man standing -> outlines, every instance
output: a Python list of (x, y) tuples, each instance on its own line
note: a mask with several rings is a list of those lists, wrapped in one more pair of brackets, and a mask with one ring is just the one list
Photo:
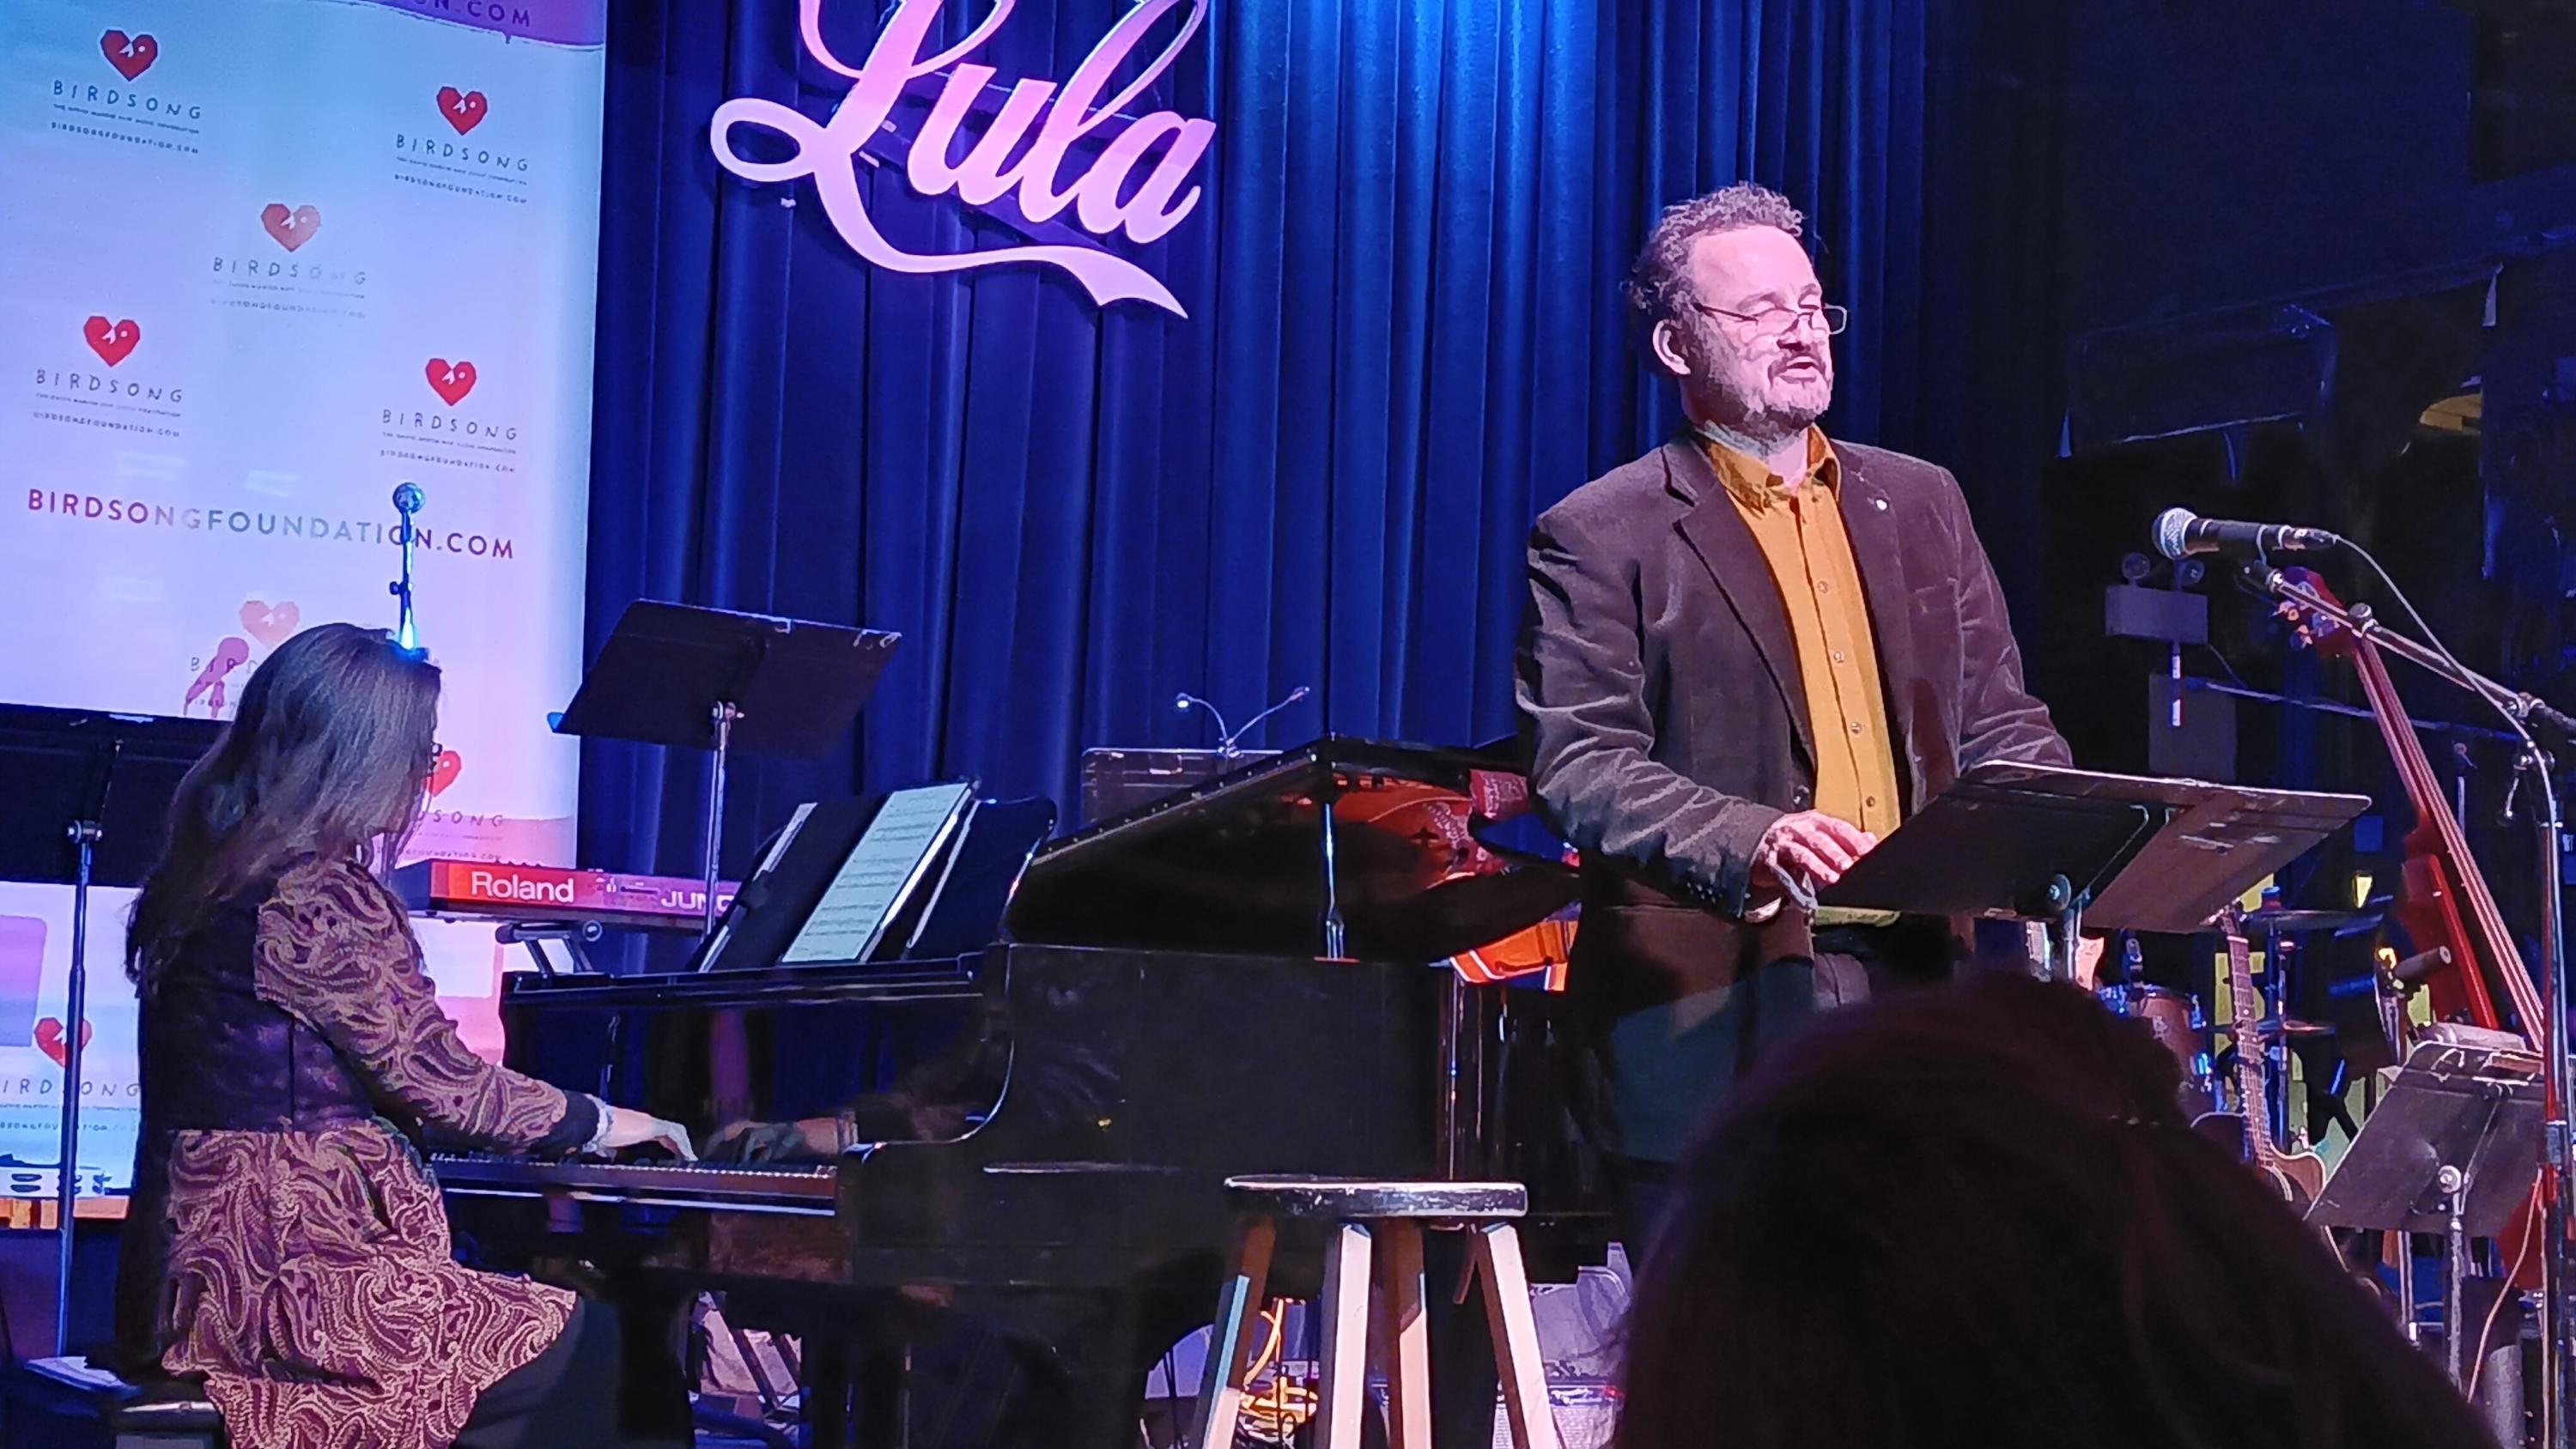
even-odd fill
[(1832, 399), (1831, 336), (1843, 330), (1800, 240), (1803, 218), (1779, 193), (1742, 183), (1667, 209), (1650, 234), (1628, 290), (1656, 364), (1678, 382), (1689, 432), (1576, 490), (1539, 519), (1529, 546), (1531, 602), (1515, 683), (1539, 801), (1585, 857), (1585, 899), (1568, 982), (1586, 1036), (1595, 1120), (1624, 1192), (1628, 1242), (1651, 1223), (1658, 1188), (1703, 1112), (1759, 1052), (1826, 1005), (1899, 980), (1946, 975), (1954, 956), (1948, 922), (1815, 912), (1814, 897), (1917, 806), (1981, 761), (2069, 762), (2044, 707), (2027, 693), (2001, 595), (1954, 477), (1932, 464), (1883, 450), (1829, 442), (1814, 424)]

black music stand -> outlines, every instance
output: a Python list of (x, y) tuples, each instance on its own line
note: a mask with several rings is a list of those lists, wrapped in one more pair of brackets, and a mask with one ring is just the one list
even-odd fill
[(2109, 929), (2177, 933), (2198, 930), (2216, 911), (2338, 830), (2369, 805), (2367, 797), (2094, 773), (2052, 766), (1990, 763), (1972, 770), (1922, 808), (1818, 898), (1822, 905), (1937, 915), (2011, 915), (2054, 922), (2050, 974), (2069, 979), (2084, 923)]
[(718, 869), (727, 763), (733, 749), (810, 758), (826, 754), (845, 738), (901, 636), (894, 633), (646, 600), (630, 603), (565, 711), (550, 722), (560, 734), (712, 750), (703, 869), (705, 934), (713, 934), (717, 916)]
[(0, 816), (0, 879), (73, 886), (72, 939), (64, 1009), (64, 1072), (57, 1192), (59, 1245), (54, 1354), (68, 1353), (72, 1257), (79, 1162), (77, 1139), (87, 980), (87, 919), (90, 887), (138, 885), (158, 858), (165, 840), (167, 810), (181, 778), (223, 730), (216, 722), (10, 705), (0, 708), (0, 796), (11, 804)]
[[(2367, 1230), (2443, 1235), (2448, 1245), (2444, 1329), (2450, 1373), (2460, 1382), (2467, 1343), (2462, 1328), (2469, 1239), (2498, 1236), (2529, 1197), (2541, 1167), (2544, 1109), (2540, 1058), (2518, 1041), (2490, 1045), (2461, 1032), (2457, 1038), (2420, 1041), (2394, 1076), (2304, 1216), (2312, 1223)], [(2414, 1317), (2413, 1274), (2400, 1269), (2401, 1304), (2411, 1337)]]
[(1500, 939), (1565, 909), (1579, 892), (1574, 876), (1556, 866), (1456, 875), (1457, 842), (1427, 829), (1433, 808), (1450, 813), (1469, 830), (1494, 779), (1515, 779), (1518, 771), (1482, 752), (1327, 736), (1054, 842), (1034, 859), (1010, 903), (1009, 928), (1014, 940), (1397, 962), (1434, 962)]

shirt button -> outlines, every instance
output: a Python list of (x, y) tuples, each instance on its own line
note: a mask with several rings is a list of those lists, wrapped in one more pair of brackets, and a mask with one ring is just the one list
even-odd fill
[(1851, 733), (1856, 735), (1863, 733), (1863, 726), (1861, 722), (1855, 721), (1850, 723), (1849, 728)]
[(1879, 801), (1874, 797), (1865, 797), (1864, 803), (1866, 808), (1877, 808)]
[(1834, 651), (1831, 656), (1833, 662), (1838, 663), (1846, 662), (1847, 656), (1843, 651)]
[(1830, 592), (1830, 582), (1819, 580), (1817, 586), (1818, 592), (1821, 594)]

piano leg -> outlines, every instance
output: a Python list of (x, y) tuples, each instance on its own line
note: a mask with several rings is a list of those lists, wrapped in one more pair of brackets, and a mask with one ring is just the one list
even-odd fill
[(802, 1415), (809, 1449), (910, 1449), (909, 1352), (902, 1344), (809, 1333), (803, 1346)]
[(1031, 1307), (1009, 1330), (993, 1321), (879, 1318), (870, 1330), (826, 1332), (811, 1317), (802, 1321), (803, 1416), (811, 1449), (1136, 1449), (1147, 1377), (1167, 1348), (1205, 1314), (1205, 1288), (1182, 1295), (1069, 1295)]
[(801, 1418), (806, 1431), (808, 1449), (850, 1449), (854, 1444), (852, 1406), (852, 1361), (855, 1350), (846, 1340), (809, 1335), (804, 1339), (802, 1357)]
[(855, 1369), (855, 1412), (852, 1419), (859, 1431), (858, 1444), (868, 1449), (911, 1449), (911, 1410), (908, 1380), (911, 1367), (909, 1350), (901, 1344), (870, 1344), (858, 1351)]
[(1023, 1361), (1031, 1372), (1022, 1403), (993, 1443), (1017, 1449), (1132, 1449), (1141, 1443), (1147, 1377), (1174, 1343), (1205, 1321), (1213, 1287), (1201, 1279), (1180, 1290), (1160, 1289), (1062, 1299), (1042, 1330), (1022, 1335)]
[(624, 1437), (631, 1443), (684, 1446), (694, 1443), (695, 1427), (691, 1413), (688, 1332), (695, 1292), (649, 1285), (621, 1276), (610, 1278), (599, 1290), (603, 1303), (615, 1311), (619, 1324), (622, 1354), (619, 1414)]

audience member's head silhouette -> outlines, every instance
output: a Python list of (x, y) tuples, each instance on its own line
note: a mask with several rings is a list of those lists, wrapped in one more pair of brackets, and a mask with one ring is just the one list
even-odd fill
[(2188, 1129), (2176, 1104), (2177, 1067), (2141, 1024), (2114, 1017), (2076, 989), (1998, 975), (1833, 1014), (1754, 1076), (1722, 1110), (1683, 1169), (1630, 1325), (1621, 1449), (1847, 1449), (1851, 1446), (2202, 1446), (2235, 1449), (2492, 1444), (2429, 1357), (2406, 1345), (2380, 1301), (2236, 1159)]

